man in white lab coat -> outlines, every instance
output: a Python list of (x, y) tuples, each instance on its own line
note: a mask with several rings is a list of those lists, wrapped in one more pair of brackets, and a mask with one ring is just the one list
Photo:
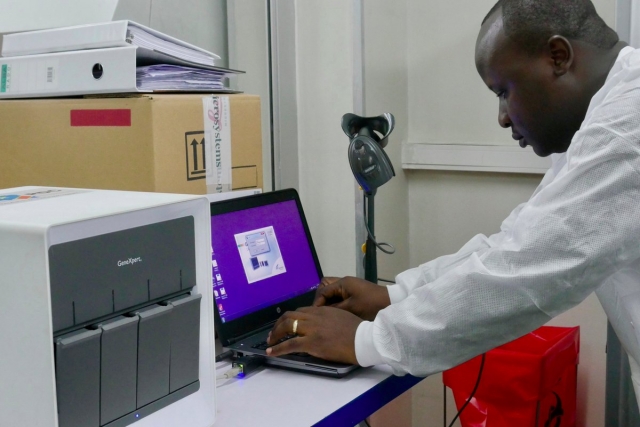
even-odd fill
[(552, 156), (552, 166), (528, 202), (517, 207), (503, 223), (500, 232), (489, 237), (477, 235), (455, 254), (442, 257), (397, 275), (395, 285), (381, 287), (355, 278), (325, 279), (313, 306), (285, 314), (271, 331), (271, 343), (296, 330), (297, 337), (272, 347), (271, 355), (303, 351), (321, 357), (368, 366), (387, 363), (398, 373), (426, 375), (444, 370), (534, 330), (596, 291), (636, 370), (640, 358), (640, 348), (633, 324), (640, 325), (640, 51), (627, 47), (600, 18), (589, 0), (500, 0), (483, 21), (476, 45), (476, 66), (483, 81), (498, 97), (500, 126), (511, 129), (513, 138), (523, 147), (530, 145), (538, 156)]

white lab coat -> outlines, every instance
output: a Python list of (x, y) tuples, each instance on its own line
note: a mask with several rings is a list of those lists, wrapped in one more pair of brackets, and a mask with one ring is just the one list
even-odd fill
[(357, 360), (363, 366), (387, 363), (397, 372), (423, 376), (445, 370), (540, 327), (552, 318), (583, 301), (591, 292), (596, 291), (624, 347), (634, 360), (640, 361), (640, 348), (630, 313), (637, 313), (640, 332), (640, 51), (627, 47), (621, 51), (603, 87), (592, 99), (585, 119), (566, 153), (552, 156), (553, 164), (528, 202), (517, 207), (502, 224), (500, 232), (489, 237), (477, 234), (454, 255), (444, 256), (398, 275), (395, 284), (388, 287), (392, 304), (380, 312), (373, 322), (362, 322), (357, 330), (355, 344)]

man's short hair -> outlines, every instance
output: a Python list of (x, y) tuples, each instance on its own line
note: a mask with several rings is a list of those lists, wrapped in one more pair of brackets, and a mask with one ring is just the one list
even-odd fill
[(603, 49), (611, 49), (619, 40), (617, 33), (607, 25), (597, 13), (593, 4), (590, 0), (499, 0), (484, 18), (483, 23), (500, 8), (502, 12), (503, 26), (506, 36), (517, 43), (530, 53), (536, 53), (545, 46), (550, 37), (557, 35), (563, 36), (569, 39), (582, 41)]

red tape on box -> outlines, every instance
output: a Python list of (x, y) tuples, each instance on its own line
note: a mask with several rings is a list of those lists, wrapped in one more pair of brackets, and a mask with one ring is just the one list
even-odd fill
[(131, 109), (87, 109), (85, 110), (70, 110), (70, 123), (72, 127), (131, 127)]

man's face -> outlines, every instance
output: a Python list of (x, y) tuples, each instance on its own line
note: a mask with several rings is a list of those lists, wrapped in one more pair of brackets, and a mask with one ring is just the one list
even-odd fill
[(542, 53), (535, 55), (527, 54), (505, 35), (502, 25), (501, 13), (497, 12), (485, 22), (481, 29), (476, 45), (476, 66), (481, 77), (487, 86), (498, 96), (499, 108), (499, 124), (504, 128), (511, 128), (513, 138), (519, 141), (520, 147), (531, 146), (536, 154), (542, 157), (566, 151), (576, 130), (575, 118), (571, 118), (576, 107), (571, 105), (571, 92), (566, 86), (570, 78), (563, 81), (553, 72), (553, 61)]

